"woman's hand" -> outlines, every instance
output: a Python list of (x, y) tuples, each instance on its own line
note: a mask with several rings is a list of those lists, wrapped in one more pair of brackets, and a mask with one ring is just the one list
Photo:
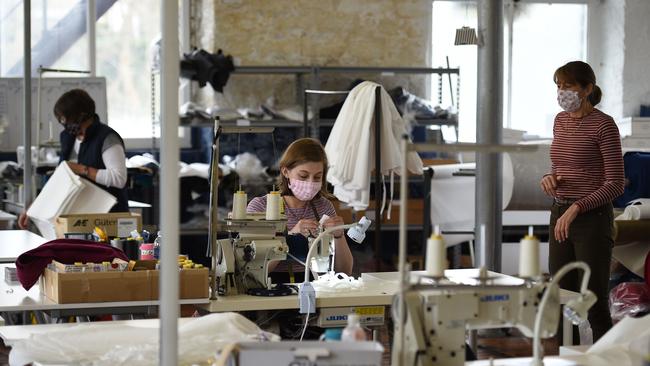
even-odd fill
[(26, 210), (19, 215), (18, 224), (19, 228), (25, 230), (28, 228), (29, 224), (29, 219), (26, 213)]
[(540, 182), (540, 185), (542, 189), (548, 196), (552, 197), (556, 197), (556, 191), (558, 184), (563, 180), (562, 176), (555, 176), (555, 174), (549, 174), (544, 176)]
[(575, 204), (572, 204), (556, 222), (554, 229), (554, 233), (555, 239), (559, 242), (563, 242), (568, 238), (569, 232), (569, 228), (571, 224), (576, 218), (580, 211), (579, 207)]
[(301, 234), (306, 237), (315, 236), (318, 230), (319, 225), (317, 221), (313, 219), (302, 219), (288, 232), (291, 234)]
[[(334, 216), (324, 221), (323, 225), (325, 229), (333, 227), (338, 226), (344, 225), (344, 222), (341, 216)], [(343, 234), (343, 230), (341, 229), (339, 230), (333, 231), (331, 234), (336, 238), (341, 238)]]
[(97, 181), (96, 180), (97, 169), (84, 165), (67, 161), (66, 161), (72, 171), (76, 174), (80, 176), (84, 177), (93, 181)]
[(66, 161), (66, 162), (70, 168), (74, 173), (78, 175), (82, 175), (83, 167), (83, 165), (81, 164), (68, 161)]

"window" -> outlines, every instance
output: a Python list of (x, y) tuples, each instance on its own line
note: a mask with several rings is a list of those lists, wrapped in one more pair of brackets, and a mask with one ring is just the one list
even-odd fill
[[(552, 79), (554, 71), (561, 65), (574, 60), (586, 60), (586, 29), (587, 5), (579, 4), (546, 4), (520, 3), (515, 5), (513, 28), (512, 59), (512, 98), (510, 127), (515, 129), (527, 131), (531, 134), (543, 137), (552, 137), (553, 118), (560, 110), (556, 100), (557, 89)], [(560, 26), (548, 26), (552, 23)]]
[[(97, 42), (97, 75), (105, 77), (107, 82), (109, 124), (125, 138), (150, 138), (152, 133), (151, 119), (151, 73), (152, 45), (160, 35), (160, 0), (139, 0), (137, 1), (117, 1), (97, 22), (96, 28)], [(160, 95), (158, 90), (156, 96), (159, 101)], [(156, 131), (157, 137), (160, 131)]]
[[(508, 28), (504, 32), (504, 54), (512, 53), (511, 102), (508, 106), (508, 57), (504, 57), (504, 126), (544, 137), (551, 137), (553, 120), (559, 109), (556, 102), (556, 87), (551, 80), (555, 69), (570, 60), (586, 60), (587, 4), (577, 3), (527, 0), (514, 3), (507, 3), (504, 13), (507, 19), (509, 12), (508, 6), (514, 6), (513, 16), (512, 45), (508, 42)], [(438, 1), (433, 1), (432, 48), (433, 65), (446, 65), (446, 56), (450, 61), (450, 67), (460, 67), (460, 97), (458, 103), (460, 141), (476, 141), (477, 46), (453, 46), (455, 29), (465, 26), (477, 28), (477, 9), (475, 1)], [(448, 82), (445, 77), (442, 90), (443, 107), (451, 104)], [(434, 101), (438, 96), (438, 84), (434, 78), (432, 88)], [(551, 27), (550, 23), (562, 26)]]
[[(78, 23), (85, 24), (85, 1), (75, 0), (60, 0), (56, 1), (36, 0), (31, 2), (31, 25), (32, 66), (34, 71), (40, 65), (44, 65), (59, 68), (83, 70), (88, 68), (87, 57), (87, 37), (83, 34), (76, 34), (79, 30)], [(2, 0), (0, 4), (0, 77), (22, 77), (23, 73), (23, 0)], [(57, 73), (57, 77), (66, 76)]]
[[(96, 50), (97, 76), (106, 77), (108, 104), (108, 124), (117, 130), (126, 141), (128, 148), (150, 147), (152, 134), (159, 137), (159, 128), (152, 132), (151, 91), (151, 71), (152, 45), (160, 36), (160, 0), (121, 1), (111, 0), (98, 5), (98, 20), (96, 24)], [(87, 0), (32, 0), (31, 18), (32, 24), (32, 58), (33, 74), (39, 65), (57, 68), (80, 70), (88, 70), (88, 39), (85, 31), (87, 15)], [(1, 0), (0, 5), (0, 76), (22, 77), (23, 35), (23, 0)], [(189, 135), (185, 129), (179, 129), (179, 137), (183, 138), (182, 147), (190, 146)], [(189, 17), (189, 0), (184, 0), (182, 17)], [(156, 105), (160, 104), (159, 78), (157, 78)], [(55, 77), (74, 76), (59, 73), (44, 75)], [(181, 22), (181, 27), (189, 27), (187, 22)], [(185, 89), (182, 96), (189, 95)]]
[[(454, 46), (455, 30), (463, 26), (477, 28), (477, 12), (476, 3), (472, 2), (444, 1), (434, 1), (432, 19), (432, 65), (437, 66), (446, 65), (446, 58), (449, 58), (450, 68), (458, 67), (460, 72), (458, 76), (452, 74), (452, 90), (454, 90), (454, 102), (458, 109), (459, 125), (459, 141), (475, 141), (476, 135), (477, 61), (477, 46)], [(447, 108), (452, 106), (450, 94), (449, 81), (447, 76), (442, 77), (442, 87), (439, 91), (437, 78), (432, 78), (432, 96), (434, 100), (438, 100), (442, 91), (442, 107)], [(455, 91), (457, 81), (459, 85), (459, 92), (458, 99)]]

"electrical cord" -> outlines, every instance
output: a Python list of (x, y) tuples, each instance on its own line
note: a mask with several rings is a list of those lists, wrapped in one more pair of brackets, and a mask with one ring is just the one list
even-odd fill
[(289, 253), (287, 253), (288, 256), (303, 266), (305, 266), (305, 262), (302, 261), (295, 256)]
[(305, 323), (301, 334), (300, 341), (301, 342), (302, 342), (309, 322), (309, 314), (310, 316), (309, 310), (311, 305), (310, 303), (310, 299), (307, 295), (307, 312), (305, 316)]

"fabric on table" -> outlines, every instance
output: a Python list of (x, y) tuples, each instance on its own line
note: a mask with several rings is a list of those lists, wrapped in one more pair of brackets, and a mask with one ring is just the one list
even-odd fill
[(100, 263), (104, 261), (111, 261), (115, 258), (119, 258), (128, 262), (128, 259), (124, 252), (107, 244), (75, 239), (58, 239), (44, 243), (38, 247), (21, 254), (16, 261), (17, 275), (18, 279), (23, 287), (28, 290), (37, 282), (39, 277), (48, 264), (55, 260), (62, 263), (69, 264), (77, 262), (89, 262)]

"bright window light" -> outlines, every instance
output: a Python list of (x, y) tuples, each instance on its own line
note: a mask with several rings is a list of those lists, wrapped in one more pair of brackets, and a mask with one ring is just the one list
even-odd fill
[[(507, 126), (508, 107), (511, 115), (510, 127), (543, 137), (551, 137), (553, 120), (559, 109), (556, 100), (556, 88), (551, 78), (556, 68), (571, 60), (586, 60), (587, 4), (549, 3), (530, 3), (520, 2), (515, 4), (513, 24), (512, 65), (512, 107), (507, 106), (507, 56), (508, 52), (507, 29), (505, 29), (504, 53), (504, 126)], [(460, 141), (471, 142), (476, 141), (477, 46), (453, 46), (455, 30), (463, 26), (477, 28), (477, 10), (476, 3), (471, 1), (446, 1), (438, 0), (433, 2), (432, 27), (432, 65), (437, 66), (446, 66), (446, 57), (449, 57), (450, 67), (460, 67), (460, 97), (453, 102), (458, 103)], [(432, 97), (434, 101), (438, 100), (441, 91), (442, 107), (451, 106), (451, 101), (448, 80), (444, 77), (442, 88), (438, 89), (438, 78), (432, 78)], [(452, 79), (452, 88), (456, 99), (456, 80), (454, 75)], [(556, 27), (548, 24), (562, 24)]]
[[(152, 136), (151, 115), (151, 83), (150, 72), (152, 43), (160, 36), (160, 0), (139, 0), (137, 1), (117, 1), (98, 21), (96, 26), (97, 44), (97, 74), (106, 78), (107, 85), (109, 125), (115, 129), (123, 138), (146, 138)], [(159, 90), (155, 97), (160, 98)]]

